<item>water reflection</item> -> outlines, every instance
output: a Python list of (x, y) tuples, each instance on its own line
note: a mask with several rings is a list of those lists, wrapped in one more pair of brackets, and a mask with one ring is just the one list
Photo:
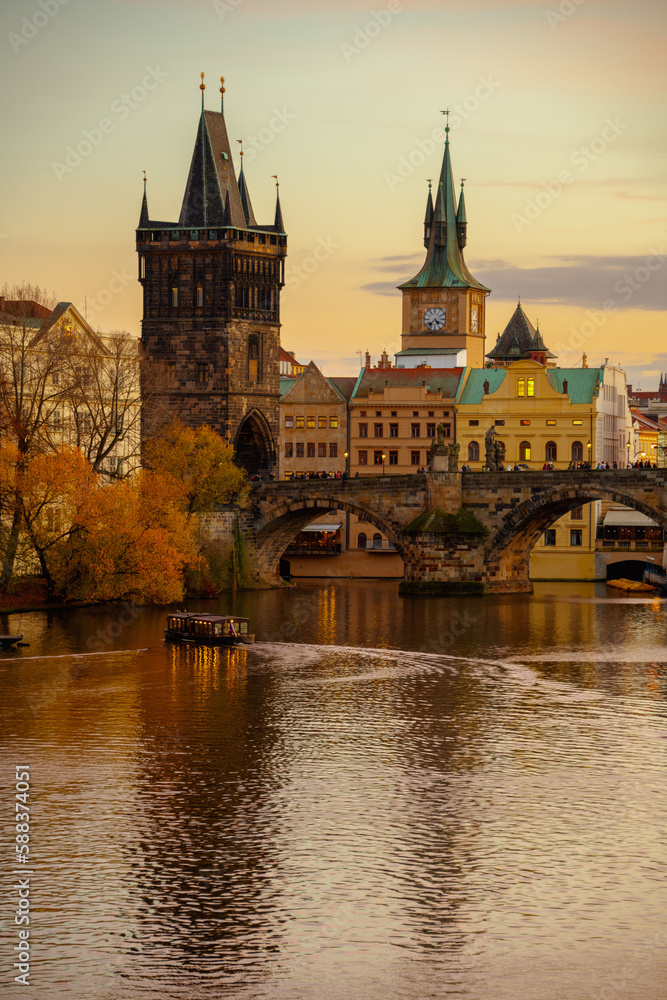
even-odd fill
[[(644, 942), (657, 941), (667, 896), (662, 842), (667, 815), (664, 758), (666, 725), (663, 602), (597, 598), (594, 586), (543, 585), (536, 595), (450, 601), (399, 600), (394, 583), (328, 581), (283, 591), (227, 596), (218, 609), (250, 617), (258, 644), (233, 648), (163, 645), (164, 610), (146, 609), (134, 616), (121, 607), (22, 616), (30, 647), (0, 656), (0, 699), (11, 752), (1, 751), (4, 775), (19, 755), (30, 762), (35, 788), (35, 855), (40, 887), (34, 927), (40, 950), (36, 994), (56, 998), (198, 998), (214, 994), (241, 1000), (319, 1000), (323, 997), (404, 1000), (432, 996), (578, 999), (599, 996)], [(637, 1000), (661, 996), (665, 950), (648, 950), (624, 996)], [(11, 952), (12, 928), (2, 927), (4, 954)]]

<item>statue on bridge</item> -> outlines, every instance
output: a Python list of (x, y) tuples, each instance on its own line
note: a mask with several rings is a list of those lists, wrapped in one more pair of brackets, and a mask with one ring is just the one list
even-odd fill
[(505, 465), (505, 447), (503, 442), (496, 440), (496, 434), (495, 427), (491, 426), (487, 431), (485, 435), (485, 466), (488, 471), (504, 471)]
[(431, 445), (429, 455), (429, 467), (431, 471), (439, 472), (452, 471), (457, 471), (456, 463), (457, 455), (454, 459), (454, 469), (452, 466), (452, 445), (445, 446), (445, 427), (443, 423), (440, 423), (437, 428), (437, 440), (433, 439)]

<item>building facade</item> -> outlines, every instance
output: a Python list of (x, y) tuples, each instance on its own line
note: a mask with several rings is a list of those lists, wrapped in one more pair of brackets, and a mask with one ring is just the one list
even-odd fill
[(150, 218), (145, 187), (136, 240), (139, 267), (138, 276), (143, 289), (142, 342), (147, 358), (164, 371), (164, 393), (170, 409), (191, 425), (209, 424), (234, 447), (238, 463), (252, 473), (275, 470), (277, 455), (279, 388), (280, 301), (287, 241), (278, 197), (274, 222), (260, 226), (256, 221), (242, 167), (237, 180), (223, 111), (205, 111), (202, 84), (202, 107), (187, 184), (178, 222), (155, 221)]
[(281, 378), (279, 479), (290, 479), (296, 476), (333, 475), (345, 473), (348, 445), (348, 414), (346, 393), (350, 392), (355, 380), (351, 378), (325, 378), (312, 360), (296, 378)]

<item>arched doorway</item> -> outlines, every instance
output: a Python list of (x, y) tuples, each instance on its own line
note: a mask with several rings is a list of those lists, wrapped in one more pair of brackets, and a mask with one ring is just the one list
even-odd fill
[(269, 424), (263, 414), (254, 408), (243, 420), (237, 433), (235, 447), (236, 463), (246, 470), (249, 475), (254, 475), (272, 472), (275, 461), (275, 448)]

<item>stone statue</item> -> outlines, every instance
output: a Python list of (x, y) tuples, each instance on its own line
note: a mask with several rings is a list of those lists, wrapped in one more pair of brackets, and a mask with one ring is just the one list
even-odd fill
[(458, 472), (458, 460), (460, 448), (459, 442), (449, 443), (448, 449), (449, 467), (449, 472)]
[(437, 445), (435, 451), (436, 454), (445, 454), (445, 448), (444, 444), (445, 436), (445, 428), (443, 423), (439, 423), (437, 429)]
[(437, 428), (437, 442), (434, 438), (431, 443), (429, 455), (429, 466), (431, 470), (435, 472), (456, 471), (451, 469), (451, 445), (447, 448), (444, 443), (445, 439), (445, 428), (444, 424), (440, 423)]
[(487, 431), (485, 435), (485, 465), (487, 470), (494, 471), (496, 470), (496, 454), (495, 427), (491, 426)]
[(505, 444), (501, 441), (495, 441), (495, 467), (496, 471), (504, 471), (505, 467)]
[(483, 384), (483, 388), (484, 394), (489, 394), (490, 389), (490, 385), (488, 379), (486, 379)]

